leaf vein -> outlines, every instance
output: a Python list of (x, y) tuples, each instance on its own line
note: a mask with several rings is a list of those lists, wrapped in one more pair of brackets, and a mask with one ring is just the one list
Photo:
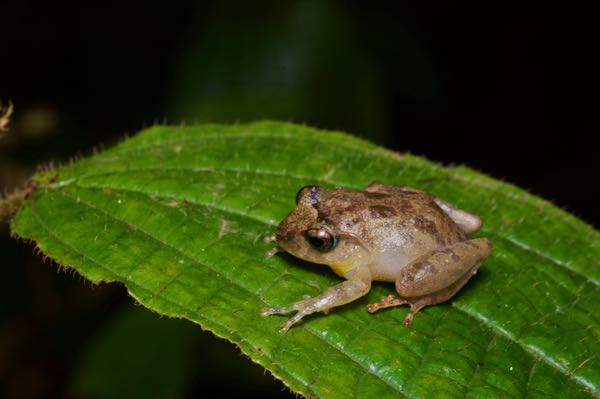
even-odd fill
[[(552, 361), (550, 357), (539, 357), (539, 354), (534, 350), (520, 341), (511, 334), (506, 331), (501, 330), (498, 326), (486, 322), (487, 318), (483, 317), (479, 317), (462, 308), (458, 305), (453, 305), (458, 309), (473, 317), (487, 325), (493, 328), (491, 329), (517, 343), (529, 353), (538, 358), (540, 358), (557, 370), (564, 374), (567, 372), (560, 367), (557, 362)], [(215, 207), (213, 208), (250, 218), (258, 222), (271, 226), (274, 225), (269, 221), (253, 215), (247, 214), (228, 208), (219, 207), (214, 204), (194, 203), (197, 205)], [(588, 389), (593, 386), (590, 382), (577, 376), (573, 376), (574, 379), (583, 385)], [(504, 239), (501, 235), (497, 237)], [(510, 243), (513, 241), (506, 240)], [(93, 188), (99, 188), (98, 186)], [(129, 191), (135, 191), (134, 189)]]
[[(187, 170), (196, 173), (202, 172), (213, 173), (220, 171), (270, 176), (276, 176), (290, 178), (303, 181), (311, 180), (317, 183), (326, 183), (349, 187), (350, 188), (358, 189), (358, 185), (336, 180), (320, 180), (310, 176), (298, 175), (259, 169), (252, 170), (248, 169), (232, 168), (228, 168), (221, 166), (217, 169), (208, 167), (199, 167), (190, 168), (142, 168), (121, 170), (99, 173), (94, 173), (81, 176), (80, 179), (109, 174), (123, 174), (140, 171), (149, 172), (153, 171), (178, 170), (176, 171)], [(515, 245), (526, 251), (534, 254), (568, 270), (600, 287), (600, 282), (590, 276), (584, 276), (582, 272), (571, 267), (568, 263), (535, 249), (523, 242), (515, 238), (509, 236), (499, 235), (482, 227), (481, 232), (493, 235), (500, 238), (505, 241)]]
[[(111, 274), (116, 281), (121, 280), (122, 283), (127, 286), (130, 293), (138, 302), (143, 303), (148, 301), (148, 299), (142, 300), (131, 292), (131, 288), (136, 288), (147, 292), (153, 294), (152, 290), (136, 282), (117, 272), (108, 266), (100, 262), (86, 254), (59, 236), (43, 222), (35, 210), (34, 201), (31, 201), (31, 212), (38, 224), (56, 240), (64, 245), (77, 254)], [(221, 333), (219, 333), (213, 328), (210, 329), (217, 335), (233, 343), (238, 344), (229, 337), (234, 332), (225, 325), (219, 322), (214, 318), (209, 318), (205, 317), (200, 313), (196, 311), (192, 313), (200, 320), (205, 320), (206, 325), (202, 325), (198, 320), (194, 321), (199, 324), (204, 328), (209, 324), (218, 326)], [(269, 359), (270, 372), (274, 375), (278, 375), (273, 365), (277, 364), (277, 369), (285, 371), (289, 377), (295, 379), (299, 384), (303, 384), (307, 392), (312, 392), (310, 388), (304, 385), (301, 380), (288, 370), (281, 364), (275, 362), (275, 359), (271, 358), (267, 353), (263, 353)], [(180, 309), (182, 314), (189, 314), (188, 309), (183, 305), (163, 295), (158, 295), (160, 299)], [(244, 340), (244, 344), (252, 348), (255, 352), (259, 351), (248, 340)], [(253, 360), (267, 367), (265, 363), (253, 358)], [(222, 332), (227, 330), (227, 334)]]

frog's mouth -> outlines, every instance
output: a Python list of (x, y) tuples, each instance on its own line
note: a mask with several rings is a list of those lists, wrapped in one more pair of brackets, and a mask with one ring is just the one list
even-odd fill
[(276, 242), (278, 246), (285, 251), (297, 257), (305, 258), (307, 254), (307, 245), (305, 245), (303, 235), (296, 233), (283, 230), (283, 231), (278, 228), (276, 232)]

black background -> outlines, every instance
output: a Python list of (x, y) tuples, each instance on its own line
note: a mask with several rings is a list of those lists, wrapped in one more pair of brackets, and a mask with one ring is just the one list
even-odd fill
[[(303, 122), (316, 127), (345, 130), (395, 150), (412, 152), (444, 164), (466, 164), (489, 175), (514, 183), (568, 210), (596, 227), (600, 226), (598, 175), (600, 163), (596, 140), (598, 133), (598, 38), (591, 10), (453, 5), (433, 6), (391, 2), (265, 2), (261, 3), (172, 1), (167, 4), (126, 3), (59, 6), (53, 2), (40, 3), (8, 0), (0, 5), (0, 101), (12, 101), (16, 108), (11, 131), (0, 140), (0, 186), (9, 191), (24, 181), (39, 164), (64, 162), (112, 144), (124, 136), (156, 122), (234, 122), (270, 118)], [(0, 236), (3, 269), (0, 329), (0, 397), (79, 396), (71, 388), (78, 363), (88, 342), (131, 302), (121, 286), (104, 286), (92, 289), (78, 277), (56, 272), (56, 265), (41, 265), (31, 246), (11, 240), (5, 223)], [(182, 394), (192, 397), (212, 390), (237, 395), (254, 391), (266, 396), (288, 395), (280, 385), (230, 347), (205, 335), (191, 340), (189, 353), (195, 355)], [(222, 348), (210, 359), (202, 349), (207, 345)], [(231, 382), (231, 370), (243, 375), (236, 384)]]

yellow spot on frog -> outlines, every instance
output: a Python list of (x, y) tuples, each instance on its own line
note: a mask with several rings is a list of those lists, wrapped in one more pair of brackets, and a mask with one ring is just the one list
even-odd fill
[(352, 262), (347, 261), (345, 262), (341, 262), (329, 265), (332, 270), (338, 275), (343, 278), (345, 274), (351, 270), (354, 266)]

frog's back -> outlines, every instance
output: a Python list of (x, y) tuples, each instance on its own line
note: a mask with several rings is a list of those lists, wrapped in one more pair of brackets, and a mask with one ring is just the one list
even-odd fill
[[(392, 243), (397, 247), (412, 247), (419, 252), (447, 246), (452, 243), (465, 240), (467, 236), (453, 220), (434, 202), (434, 197), (428, 193), (413, 191), (402, 191), (391, 194), (386, 193), (368, 207), (369, 219), (373, 225), (372, 232), (380, 231), (384, 234), (391, 236), (391, 240), (383, 240), (384, 247), (389, 247)], [(362, 192), (369, 197), (375, 193)]]
[(431, 250), (445, 247), (455, 242), (467, 240), (467, 236), (454, 222), (434, 201), (434, 197), (427, 193), (414, 190), (404, 190), (397, 186), (385, 186), (386, 191), (356, 191), (337, 189), (333, 191), (334, 195), (315, 206), (323, 223), (332, 225), (336, 231), (352, 235), (361, 239), (371, 250), (376, 252), (393, 251), (400, 258), (412, 259)]

